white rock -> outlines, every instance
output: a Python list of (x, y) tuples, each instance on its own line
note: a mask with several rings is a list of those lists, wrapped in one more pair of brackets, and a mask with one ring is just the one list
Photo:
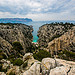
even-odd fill
[(30, 68), (30, 69), (24, 72), (23, 75), (40, 75), (40, 62), (35, 62)]
[(57, 66), (61, 66), (62, 65), (68, 67), (74, 66), (75, 64), (75, 62), (71, 61), (64, 60), (60, 59), (55, 59), (57, 64)]
[(16, 75), (20, 75), (20, 71), (19, 66), (13, 66), (12, 68), (7, 71), (7, 75), (11, 74), (9, 73), (12, 72), (16, 74)]
[(49, 75), (67, 75), (67, 73), (69, 70), (69, 68), (64, 66), (60, 66), (62, 67), (57, 67), (53, 69), (52, 68)]
[(47, 72), (51, 69), (55, 67), (56, 67), (55, 60), (52, 58), (44, 58), (42, 61), (42, 65), (41, 66), (43, 74), (47, 74), (45, 73)]
[(0, 72), (0, 75), (7, 75), (3, 72)]
[(2, 67), (4, 69), (6, 69), (9, 65), (6, 63), (4, 63)]
[(26, 53), (23, 57), (23, 61), (27, 60), (28, 59), (32, 58), (32, 55), (34, 54), (30, 53)]

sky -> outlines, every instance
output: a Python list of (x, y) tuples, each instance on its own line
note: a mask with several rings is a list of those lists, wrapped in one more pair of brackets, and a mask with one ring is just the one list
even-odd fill
[(0, 0), (0, 18), (30, 18), (35, 21), (43, 21), (58, 20), (74, 20), (75, 22), (75, 0)]

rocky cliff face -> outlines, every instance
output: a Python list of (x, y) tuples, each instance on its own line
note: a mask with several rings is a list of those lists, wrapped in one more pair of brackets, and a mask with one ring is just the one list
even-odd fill
[[(45, 48), (47, 48), (49, 42), (50, 42), (56, 38), (60, 37), (62, 35), (71, 29), (73, 28), (71, 27), (75, 25), (68, 23), (62, 24), (64, 23), (52, 23), (50, 24), (46, 24), (40, 27), (38, 33), (38, 38), (39, 36), (38, 42), (39, 46)], [(65, 38), (64, 37), (64, 39), (65, 39)]]
[(23, 52), (25, 53), (27, 49), (27, 48), (32, 46), (32, 38), (33, 40), (32, 31), (33, 31), (32, 27), (22, 24), (13, 24), (9, 23), (5, 24), (1, 23), (0, 26), (0, 50), (3, 50), (6, 54), (10, 55), (11, 50), (12, 46), (12, 44), (15, 40), (16, 41), (20, 42), (23, 47), (24, 51)]
[[(55, 38), (55, 39), (48, 43), (48, 48), (51, 52), (52, 54), (53, 51), (57, 51), (55, 52), (62, 50), (66, 50), (67, 48), (67, 50), (75, 52), (75, 26), (73, 27), (69, 30), (69, 31), (65, 33), (61, 36), (59, 38)], [(70, 46), (72, 47), (69, 47)]]

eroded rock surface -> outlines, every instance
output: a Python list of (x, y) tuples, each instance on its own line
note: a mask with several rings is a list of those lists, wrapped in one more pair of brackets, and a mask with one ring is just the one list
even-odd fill
[[(46, 24), (40, 27), (38, 33), (38, 38), (39, 36), (38, 42), (39, 46), (43, 48), (47, 48), (49, 41), (50, 43), (53, 39), (54, 41), (54, 38), (58, 38), (59, 37), (70, 30), (71, 28), (72, 30), (73, 25), (75, 27), (74, 25), (66, 23), (65, 24), (59, 23), (55, 23), (57, 24)], [(68, 37), (70, 37), (69, 35)]]
[(12, 48), (12, 44), (15, 40), (16, 41), (20, 42), (23, 47), (24, 51), (23, 50), (24, 54), (28, 48), (32, 46), (32, 37), (33, 39), (32, 32), (33, 30), (31, 26), (28, 26), (24, 24), (16, 24), (8, 23), (10, 24), (6, 23), (8, 24), (0, 24), (0, 50), (3, 50), (6, 54), (10, 55), (11, 51), (9, 50)]
[(75, 73), (75, 62), (69, 61), (64, 60), (60, 59), (46, 58), (42, 59), (42, 62), (36, 62), (29, 68), (30, 69), (26, 71), (22, 74), (25, 75), (74, 75)]

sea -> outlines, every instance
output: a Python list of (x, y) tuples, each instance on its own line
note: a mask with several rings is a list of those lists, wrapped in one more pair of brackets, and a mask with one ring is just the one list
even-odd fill
[(20, 23), (28, 25), (32, 25), (33, 26), (33, 30), (34, 30), (32, 33), (33, 37), (33, 41), (31, 41), (36, 43), (38, 41), (38, 37), (37, 34), (39, 33), (37, 33), (39, 29), (39, 27), (40, 27), (45, 24), (48, 24), (54, 22), (61, 22), (66, 23), (64, 22), (74, 23), (75, 25), (75, 21), (69, 21), (71, 20), (63, 21), (65, 20), (59, 21), (61, 20), (57, 21), (58, 20), (54, 21), (56, 20), (50, 21), (35, 21), (29, 22), (21, 21), (23, 22), (18, 21), (14, 20), (16, 21), (9, 21), (11, 20), (5, 21), (1, 21), (0, 19), (0, 23)]

